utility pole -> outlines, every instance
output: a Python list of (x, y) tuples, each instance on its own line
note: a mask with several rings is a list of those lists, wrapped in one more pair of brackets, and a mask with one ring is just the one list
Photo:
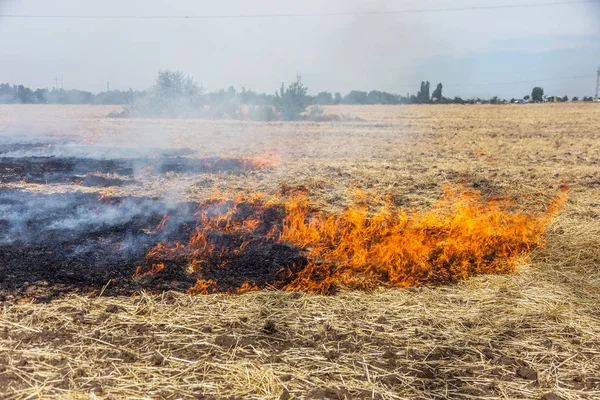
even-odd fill
[(110, 90), (109, 80), (108, 82), (107, 80), (107, 92), (111, 91)]
[(597, 83), (595, 95), (595, 101), (599, 101), (600, 89), (600, 68), (599, 66), (597, 73)]
[(55, 79), (55, 89), (58, 90), (58, 77), (56, 74)]

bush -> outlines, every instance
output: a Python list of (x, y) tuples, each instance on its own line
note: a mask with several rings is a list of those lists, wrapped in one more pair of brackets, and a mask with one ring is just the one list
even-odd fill
[(334, 102), (333, 96), (331, 93), (327, 92), (321, 92), (315, 96), (313, 100), (314, 104), (321, 105), (332, 105)]
[(279, 117), (276, 111), (273, 106), (265, 105), (261, 105), (257, 106), (251, 106), (248, 110), (248, 118), (252, 120), (259, 121), (275, 121), (279, 119)]
[(323, 116), (324, 112), (324, 108), (320, 106), (316, 105), (314, 105), (310, 107), (308, 112), (307, 117), (309, 120), (313, 120), (316, 118)]
[(300, 75), (299, 77), (285, 89), (283, 82), (279, 93), (276, 93), (275, 109), (279, 114), (280, 118), (287, 121), (292, 121), (300, 119), (300, 114), (305, 111), (309, 104), (309, 100), (307, 94), (307, 88), (302, 84)]
[(368, 104), (368, 93), (363, 91), (354, 90), (349, 93), (343, 98), (343, 103), (346, 104), (358, 104), (362, 105), (364, 104)]

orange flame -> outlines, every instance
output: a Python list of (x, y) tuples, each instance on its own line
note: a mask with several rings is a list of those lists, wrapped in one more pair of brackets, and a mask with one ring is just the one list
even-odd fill
[(212, 293), (216, 290), (217, 284), (214, 280), (209, 280), (199, 279), (193, 287), (189, 289), (188, 293), (191, 295), (207, 294)]
[(158, 273), (163, 270), (166, 266), (162, 263), (158, 263), (160, 264), (153, 264), (148, 271), (144, 272), (142, 267), (140, 266), (137, 267), (135, 272), (134, 277), (139, 278), (141, 278), (154, 275)]
[[(239, 195), (231, 200), (216, 197), (200, 204), (199, 223), (187, 243), (161, 243), (148, 253), (149, 272), (136, 271), (138, 275), (148, 276), (159, 264), (162, 268), (179, 265), (199, 280), (189, 293), (198, 294), (220, 291), (241, 293), (267, 287), (329, 294), (339, 289), (354, 289), (371, 290), (379, 286), (406, 287), (430, 284), (447, 284), (478, 274), (507, 274), (515, 269), (518, 258), (543, 245), (542, 237), (547, 227), (567, 200), (567, 189), (562, 189), (559, 196), (548, 204), (545, 211), (527, 214), (522, 210), (515, 210), (507, 200), (485, 200), (476, 192), (468, 192), (462, 189), (448, 189), (431, 210), (407, 212), (397, 208), (389, 201), (384, 201), (382, 206), (374, 209), (368, 206), (367, 196), (361, 193), (349, 208), (337, 215), (314, 210), (304, 193), (297, 193), (281, 198), (266, 199), (263, 194)], [(257, 264), (266, 263), (270, 255), (261, 256), (260, 249), (276, 246), (296, 249), (299, 256), (283, 262), (268, 262), (278, 267), (277, 271), (261, 280), (259, 272), (232, 270), (247, 264), (238, 259), (258, 252)], [(230, 281), (226, 271), (237, 274), (240, 281)], [(224, 278), (216, 281), (216, 274)]]
[(276, 153), (265, 153), (265, 154), (254, 156), (231, 156), (223, 155), (218, 157), (205, 159), (202, 164), (205, 169), (219, 171), (232, 169), (241, 172), (257, 171), (274, 168), (280, 165), (280, 160)]
[(280, 163), (279, 157), (274, 153), (269, 153), (258, 156), (252, 157), (240, 157), (246, 169), (253, 170), (261, 170), (278, 167)]
[(166, 223), (169, 221), (170, 217), (168, 216), (164, 216), (154, 230), (156, 232), (162, 231), (165, 227)]
[(423, 213), (398, 211), (388, 202), (376, 213), (370, 216), (367, 206), (356, 204), (338, 216), (321, 214), (308, 220), (309, 206), (305, 199), (298, 199), (287, 204), (287, 216), (281, 238), (308, 249), (309, 263), (285, 289), (292, 290), (308, 290), (326, 293), (338, 287), (372, 289), (380, 285), (387, 286), (407, 287), (433, 283), (449, 283), (482, 273), (506, 274), (513, 271), (516, 265), (517, 257), (543, 245), (542, 236), (548, 224), (566, 201), (566, 191), (549, 204), (546, 212), (540, 215), (529, 215), (522, 212), (510, 212), (508, 202), (483, 200), (479, 194), (447, 190), (443, 199), (436, 204), (431, 211)]

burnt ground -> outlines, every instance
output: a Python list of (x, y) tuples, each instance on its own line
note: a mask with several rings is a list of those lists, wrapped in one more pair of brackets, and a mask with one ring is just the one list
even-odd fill
[[(187, 291), (199, 277), (219, 282), (214, 291), (234, 292), (245, 283), (265, 287), (281, 281), (288, 282), (292, 275), (281, 276), (282, 267), (301, 268), (306, 264), (299, 249), (265, 240), (261, 234), (251, 238), (241, 234), (211, 234), (211, 240), (217, 247), (223, 249), (206, 258), (201, 275), (185, 272), (189, 259), (177, 257), (167, 260), (168, 267), (158, 273), (144, 277), (134, 277), (137, 268), (149, 265), (146, 255), (150, 248), (163, 241), (185, 243), (196, 228), (198, 204), (188, 203), (166, 203), (161, 199), (137, 197), (115, 197), (98, 199), (96, 194), (83, 193), (37, 194), (13, 190), (0, 193), (0, 266), (0, 299), (5, 300), (34, 297), (40, 301), (50, 300), (67, 293), (96, 293), (106, 285), (104, 295), (130, 295), (141, 289), (158, 292), (166, 290)], [(240, 250), (242, 243), (248, 241), (249, 245)], [(271, 223), (278, 223), (281, 219), (274, 219)]]
[[(136, 184), (135, 177), (141, 173), (160, 175), (171, 173), (198, 174), (218, 173), (239, 174), (253, 170), (256, 166), (246, 159), (231, 157), (214, 157), (192, 158), (186, 157), (196, 152), (189, 149), (173, 149), (169, 150), (112, 148), (92, 146), (88, 149), (84, 146), (73, 147), (70, 142), (44, 143), (22, 144), (16, 143), (0, 144), (0, 181), (4, 183), (21, 182), (47, 184), (59, 183), (93, 187), (122, 186)], [(110, 177), (100, 175), (110, 173)]]
[[(72, 292), (83, 293), (103, 291), (106, 295), (129, 295), (143, 289), (153, 291), (172, 290), (187, 291), (197, 279), (185, 272), (185, 263), (172, 261), (169, 268), (154, 276), (132, 279), (137, 267), (146, 265), (145, 256), (149, 249), (166, 239), (171, 243), (187, 240), (196, 224), (197, 204), (171, 201), (152, 197), (109, 197), (77, 191), (47, 194), (5, 188), (0, 195), (0, 299), (34, 298), (44, 301)], [(240, 158), (185, 158), (191, 152), (187, 149), (163, 150), (144, 149), (140, 150), (109, 149), (96, 146), (74, 146), (73, 141), (0, 144), (0, 182), (5, 183), (66, 183), (87, 187), (107, 187), (136, 184), (136, 178), (141, 171), (153, 174), (182, 173), (195, 174), (220, 172), (240, 174), (253, 166)], [(241, 251), (225, 255), (228, 267), (222, 268), (223, 257), (212, 257), (204, 269), (203, 278), (221, 282), (218, 290), (234, 290), (245, 282), (264, 286), (274, 281), (283, 264), (304, 265), (297, 249), (274, 243), (254, 242)], [(233, 235), (213, 235), (215, 242), (232, 250), (238, 247), (244, 239)], [(110, 156), (117, 157), (128, 155), (135, 158), (104, 158)]]
[[(3, 233), (0, 238), (0, 293), (3, 298), (34, 296), (41, 299), (49, 299), (65, 291), (91, 291), (103, 286), (111, 279), (123, 280), (132, 275), (148, 249), (169, 235), (173, 239), (183, 239), (186, 234), (186, 226), (193, 220), (193, 205), (188, 203), (166, 204), (159, 199), (143, 198), (105, 198), (99, 201), (96, 194), (80, 193), (46, 194), (35, 194), (19, 191), (4, 191), (0, 196), (0, 226)], [(110, 291), (127, 293), (134, 289), (126, 286)], [(165, 216), (170, 217), (162, 230), (156, 229)]]
[[(241, 159), (212, 157), (195, 159), (178, 157), (167, 159), (102, 160), (90, 159), (67, 159), (51, 157), (26, 157), (24, 158), (0, 158), (0, 179), (6, 183), (16, 182), (39, 183), (46, 184), (50, 183), (77, 184), (84, 186), (102, 187), (135, 184), (134, 176), (142, 171), (154, 174), (181, 173), (193, 174), (214, 173), (224, 173), (241, 174), (253, 169)], [(99, 176), (88, 176), (92, 173), (111, 174), (119, 176), (114, 178), (106, 178)]]
[[(147, 257), (140, 271), (152, 271), (152, 266), (160, 263), (165, 267), (157, 273), (151, 275), (148, 279), (170, 282), (184, 271), (198, 279), (212, 282), (202, 293), (237, 293), (245, 286), (263, 288), (280, 288), (292, 282), (300, 271), (308, 264), (301, 248), (269, 238), (269, 233), (274, 229), (281, 230), (285, 214), (283, 207), (276, 205), (266, 205), (260, 201), (245, 200), (233, 201), (210, 200), (198, 204), (198, 212), (210, 221), (206, 225), (197, 222), (189, 239), (181, 242), (184, 248), (178, 248), (171, 239), (162, 250)], [(227, 230), (216, 222), (223, 215), (227, 215)], [(191, 238), (201, 231), (206, 241), (197, 241)], [(257, 225), (250, 228), (244, 227), (248, 221), (257, 221)]]

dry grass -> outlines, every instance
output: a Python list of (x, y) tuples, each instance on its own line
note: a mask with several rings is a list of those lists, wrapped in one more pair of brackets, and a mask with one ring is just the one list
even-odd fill
[[(199, 199), (217, 189), (233, 191), (251, 187), (273, 194), (282, 184), (306, 186), (317, 204), (332, 211), (345, 206), (354, 187), (390, 196), (397, 204), (410, 208), (428, 207), (439, 196), (445, 183), (476, 187), (486, 196), (509, 196), (522, 205), (538, 204), (540, 197), (550, 198), (561, 184), (571, 185), (570, 202), (547, 232), (547, 245), (510, 276), (482, 276), (448, 287), (378, 291), (374, 293), (348, 292), (331, 297), (275, 292), (261, 292), (232, 297), (216, 295), (193, 297), (175, 293), (119, 298), (71, 296), (48, 304), (5, 303), (0, 321), (0, 392), (3, 398), (265, 398), (443, 398), (538, 399), (551, 392), (563, 399), (600, 399), (600, 143), (598, 139), (600, 108), (596, 103), (518, 106), (346, 107), (325, 111), (361, 117), (362, 121), (321, 123), (269, 123), (214, 121), (111, 120), (104, 117), (107, 107), (0, 106), (0, 131), (49, 131), (117, 142), (133, 140), (142, 133), (150, 133), (149, 146), (182, 145), (200, 148), (204, 154), (260, 154), (276, 148), (284, 164), (280, 168), (240, 176), (224, 175), (150, 177), (139, 186), (114, 189), (146, 194), (166, 194), (184, 185), (186, 199)], [(22, 185), (26, 190), (78, 190), (74, 186)]]

